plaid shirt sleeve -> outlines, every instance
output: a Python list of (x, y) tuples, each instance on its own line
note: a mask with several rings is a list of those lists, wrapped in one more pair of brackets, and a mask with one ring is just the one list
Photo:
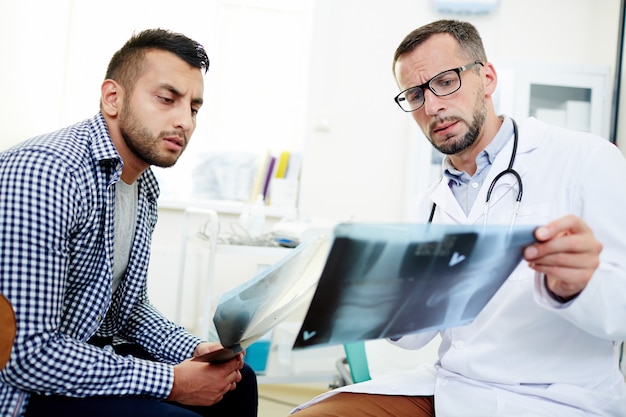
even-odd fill
[(173, 364), (177, 363), (192, 356), (195, 348), (202, 340), (191, 334), (181, 327), (164, 318), (160, 312), (156, 310), (145, 296), (143, 302), (138, 303), (123, 332), (124, 337), (128, 340), (132, 340), (142, 346), (154, 356), (157, 360)]
[[(118, 356), (110, 350), (95, 347), (84, 342), (99, 329), (105, 317), (113, 309), (110, 286), (110, 249), (107, 245), (105, 217), (106, 201), (103, 193), (111, 179), (102, 164), (94, 161), (88, 146), (81, 147), (70, 141), (73, 137), (64, 137), (66, 152), (51, 151), (52, 147), (30, 146), (0, 154), (0, 292), (10, 300), (14, 308), (18, 325), (17, 335), (10, 361), (0, 373), (1, 412), (10, 398), (17, 398), (19, 391), (57, 394), (79, 397), (99, 395), (147, 395), (164, 399), (169, 393), (173, 383), (173, 365)], [(182, 355), (198, 341), (170, 323), (150, 343), (172, 344), (171, 352), (164, 351), (162, 357), (172, 359)], [(142, 326), (166, 322), (146, 301), (135, 304), (136, 317), (153, 317), (153, 321)], [(177, 334), (178, 342), (166, 339)], [(133, 329), (141, 333), (141, 325)], [(83, 132), (84, 137), (94, 132)]]

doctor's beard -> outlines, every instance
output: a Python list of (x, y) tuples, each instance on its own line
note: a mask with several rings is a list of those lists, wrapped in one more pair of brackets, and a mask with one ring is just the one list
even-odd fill
[(438, 146), (427, 134), (426, 136), (436, 150), (447, 155), (452, 155), (460, 153), (464, 151), (474, 144), (478, 137), (486, 120), (487, 113), (484, 95), (480, 95), (480, 100), (477, 101), (474, 110), (471, 123), (469, 125), (465, 120), (454, 118), (445, 118), (435, 121), (435, 123), (440, 123), (446, 121), (460, 121), (468, 126), (468, 132), (457, 140), (447, 141)]

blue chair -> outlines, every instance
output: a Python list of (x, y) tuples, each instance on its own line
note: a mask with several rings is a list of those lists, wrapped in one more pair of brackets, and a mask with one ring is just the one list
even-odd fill
[(366, 381), (371, 379), (366, 353), (365, 342), (361, 341), (352, 343), (344, 344), (345, 357), (338, 360), (336, 364), (337, 369), (340, 375), (340, 379), (335, 385), (335, 387)]

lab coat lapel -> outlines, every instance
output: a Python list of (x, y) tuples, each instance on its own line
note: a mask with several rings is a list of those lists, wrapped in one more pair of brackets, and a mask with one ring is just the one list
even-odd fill
[[(511, 154), (513, 141), (510, 141), (501, 151), (489, 171), (483, 183), (480, 191), (473, 205), (468, 217), (471, 224), (483, 221), (488, 190), (495, 177), (503, 171), (508, 168), (509, 160)], [(517, 193), (518, 188), (515, 176), (510, 174), (506, 174), (499, 178), (492, 191), (489, 203), (489, 211), (495, 210), (504, 197), (510, 193)], [(520, 158), (516, 158), (514, 168), (522, 177)], [(503, 202), (511, 202), (508, 198)]]
[(452, 219), (456, 223), (464, 224), (467, 220), (465, 213), (459, 205), (456, 199), (452, 193), (448, 185), (448, 180), (444, 177), (437, 186), (431, 195), (432, 200), (437, 206), (437, 211), (435, 214), (434, 222), (442, 222), (442, 220), (437, 220), (438, 216), (444, 215)]
[[(495, 177), (508, 168), (513, 147), (513, 141), (512, 138), (501, 151), (500, 151), (483, 184), (475, 202), (469, 214), (468, 219), (471, 224), (484, 220), (485, 204), (488, 190)], [(519, 127), (519, 140), (517, 154), (513, 168), (517, 171), (523, 182), (523, 179), (528, 169), (526, 157), (532, 149), (536, 147), (538, 142), (537, 138), (538, 134), (532, 134), (533, 127), (526, 123)], [(489, 207), (490, 212), (497, 209), (502, 204), (511, 204), (517, 196), (518, 188), (518, 184), (514, 175), (508, 174), (501, 177), (495, 185), (490, 198)], [(510, 198), (504, 198), (511, 193), (516, 193)]]

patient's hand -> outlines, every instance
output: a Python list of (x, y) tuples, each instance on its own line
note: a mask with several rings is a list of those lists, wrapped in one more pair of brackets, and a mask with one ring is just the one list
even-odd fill
[(223, 348), (223, 347), (220, 343), (216, 342), (203, 342), (199, 344), (198, 344), (194, 351), (193, 356), (194, 357), (198, 357), (203, 355)]
[[(174, 366), (174, 379), (172, 388), (167, 399), (171, 401), (175, 401), (183, 404), (209, 406), (219, 402), (227, 392), (236, 388), (236, 383), (240, 381), (242, 377), (240, 371), (243, 366), (243, 355), (239, 355), (234, 358), (221, 364), (214, 364), (188, 359)], [(216, 344), (208, 344), (207, 349), (214, 348)], [(218, 343), (217, 348), (222, 348)]]

